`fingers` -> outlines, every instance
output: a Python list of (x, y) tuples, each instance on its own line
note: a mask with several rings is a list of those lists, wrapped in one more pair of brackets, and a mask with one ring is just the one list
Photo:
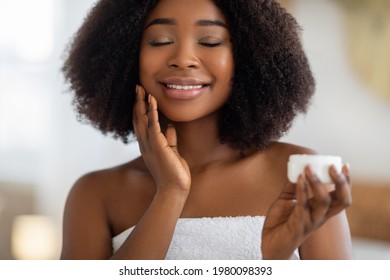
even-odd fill
[(329, 193), (327, 186), (322, 183), (313, 171), (311, 167), (307, 166), (305, 169), (306, 178), (311, 189), (313, 193), (313, 197), (310, 201), (309, 206), (311, 210), (311, 218), (314, 223), (319, 224), (324, 218), (328, 212), (332, 202), (332, 198)]
[[(150, 138), (154, 138), (161, 133), (161, 129), (158, 116), (157, 100), (149, 94), (147, 95), (143, 87), (136, 85), (136, 102), (134, 106), (133, 115), (133, 125), (138, 139), (145, 140)], [(146, 101), (146, 97), (149, 99)]]
[(308, 207), (308, 202), (309, 196), (307, 187), (307, 183), (305, 177), (302, 175), (301, 174), (298, 178), (298, 180), (296, 186), (296, 194), (297, 204), (303, 209), (309, 208)]
[(352, 183), (350, 173), (350, 166), (347, 162), (347, 164), (343, 165), (342, 170), (342, 172), (346, 178), (347, 181), (350, 186)]
[(177, 136), (175, 127), (172, 125), (168, 125), (168, 127), (165, 133), (165, 138), (166, 136), (168, 146), (176, 153), (178, 154), (177, 141)]
[[(160, 149), (166, 147), (171, 147), (177, 154), (177, 143), (176, 130), (171, 126), (166, 130), (165, 135), (162, 133), (160, 123), (159, 121), (158, 106), (156, 98), (150, 94), (147, 95), (145, 91), (143, 87), (137, 85), (136, 90), (136, 101), (133, 112), (133, 122), (134, 130), (137, 136), (140, 148), (142, 153), (147, 150), (150, 149), (154, 150), (155, 148)], [(148, 100), (146, 102), (146, 95)]]
[(147, 130), (148, 125), (147, 106), (145, 98), (146, 94), (144, 89), (140, 86), (136, 85), (136, 101), (134, 105), (133, 114), (133, 124), (134, 130), (138, 139), (142, 141), (144, 139), (148, 137), (148, 128)]
[(332, 192), (331, 195), (333, 199), (332, 202), (332, 206), (328, 214), (330, 216), (334, 215), (351, 205), (352, 201), (351, 188), (350, 182), (351, 182), (349, 170), (349, 167), (345, 166), (344, 165), (342, 173), (337, 172), (336, 167), (332, 166), (329, 171), (331, 177), (335, 184), (335, 191)]
[(173, 125), (169, 125), (164, 134), (161, 131), (161, 127), (159, 122), (158, 115), (157, 101), (153, 96), (149, 94), (148, 98), (149, 106), (149, 111), (148, 116), (149, 120), (148, 124), (149, 130), (149, 138), (153, 141), (159, 141), (163, 145), (172, 149), (178, 154), (177, 143), (177, 139), (176, 130)]
[(149, 93), (148, 100), (149, 104), (148, 121), (148, 132), (151, 138), (155, 138), (159, 136), (160, 133), (161, 135), (161, 129), (158, 116), (158, 111), (157, 102), (155, 98), (151, 95)]
[(329, 185), (323, 184), (312, 170), (311, 166), (307, 166), (304, 173), (300, 175), (296, 184), (295, 185), (295, 205), (290, 215), (289, 215), (287, 227), (292, 233), (290, 238), (302, 238), (302, 236), (307, 236), (321, 226), (331, 217), (337, 214), (351, 204), (350, 179), (350, 172), (348, 166), (344, 167), (342, 172), (338, 172), (334, 166), (330, 168), (329, 172), (335, 186), (335, 190), (331, 192), (328, 191)]
[[(289, 219), (290, 227), (295, 229), (291, 231), (297, 234), (305, 234), (310, 231), (312, 222), (311, 219), (310, 210), (308, 201), (309, 201), (308, 185), (305, 177), (302, 173), (298, 178), (297, 182), (295, 185), (295, 190), (296, 204), (292, 213)], [(295, 238), (292, 235), (291, 238)]]
[(309, 165), (305, 170), (305, 176), (313, 196), (309, 201), (309, 205), (312, 222), (318, 224), (322, 223), (332, 216), (340, 212), (350, 205), (352, 200), (351, 198), (350, 179), (348, 167), (344, 167), (342, 173), (339, 173), (333, 165), (329, 170), (329, 173), (335, 185), (335, 190), (329, 193), (327, 185), (323, 184), (313, 172)]

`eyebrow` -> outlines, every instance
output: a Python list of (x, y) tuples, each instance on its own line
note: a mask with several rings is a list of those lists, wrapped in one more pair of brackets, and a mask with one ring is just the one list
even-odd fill
[(176, 25), (176, 20), (168, 18), (158, 18), (153, 20), (145, 26), (145, 30), (146, 29), (153, 25)]
[(227, 24), (224, 23), (224, 22), (217, 20), (200, 20), (198, 21), (197, 21), (195, 25), (198, 26), (218, 26), (226, 28), (228, 28)]
[[(151, 26), (154, 25), (176, 25), (176, 20), (169, 18), (158, 18), (153, 20), (145, 26), (145, 30)], [(228, 28), (227, 24), (224, 23), (224, 22), (217, 20), (199, 20), (194, 24), (197, 26), (217, 26), (221, 27)]]

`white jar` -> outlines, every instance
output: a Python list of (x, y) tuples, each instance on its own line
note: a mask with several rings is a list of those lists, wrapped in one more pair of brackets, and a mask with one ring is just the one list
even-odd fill
[(317, 176), (322, 183), (327, 184), (332, 184), (333, 182), (329, 174), (329, 168), (333, 165), (335, 166), (337, 171), (341, 173), (342, 165), (342, 161), (341, 157), (337, 156), (319, 155), (295, 154), (294, 155), (290, 155), (288, 163), (288, 178), (290, 182), (295, 183), (297, 182), (299, 175), (304, 173), (304, 170), (307, 165), (310, 165), (313, 171)]

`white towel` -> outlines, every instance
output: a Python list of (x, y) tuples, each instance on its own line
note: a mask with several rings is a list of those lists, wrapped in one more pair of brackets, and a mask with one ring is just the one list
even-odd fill
[[(213, 259), (218, 260), (253, 260), (262, 258), (261, 251), (261, 235), (265, 217), (261, 216), (247, 216), (243, 217), (227, 217), (205, 218), (180, 218), (177, 223), (170, 246), (165, 259), (198, 260), (209, 260)], [(118, 250), (130, 234), (134, 227), (132, 227), (112, 238), (113, 254)], [(297, 255), (293, 257), (297, 260)]]

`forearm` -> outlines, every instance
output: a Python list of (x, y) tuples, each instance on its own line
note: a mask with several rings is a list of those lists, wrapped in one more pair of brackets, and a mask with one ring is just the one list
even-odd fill
[(164, 259), (169, 248), (178, 218), (179, 218), (187, 198), (188, 193), (186, 192), (173, 190), (168, 190), (157, 193), (148, 209), (138, 223), (132, 232), (119, 250), (113, 255), (111, 259)]
[(345, 210), (339, 214), (333, 217), (303, 243), (300, 248), (300, 254), (302, 259), (309, 259), (313, 260), (318, 259), (327, 259), (334, 260), (339, 259), (343, 260), (348, 259), (353, 259), (351, 237)]
[[(286, 242), (275, 242), (278, 244), (262, 244), (261, 249), (262, 255), (262, 259), (265, 260), (285, 260), (294, 259), (294, 253), (297, 249), (299, 245), (292, 245), (293, 241), (291, 244), (290, 240), (286, 240)], [(286, 239), (289, 237), (285, 238)]]

